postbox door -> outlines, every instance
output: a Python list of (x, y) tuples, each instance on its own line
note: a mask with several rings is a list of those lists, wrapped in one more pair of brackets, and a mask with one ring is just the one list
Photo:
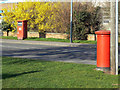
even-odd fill
[(23, 39), (23, 23), (22, 22), (18, 22), (18, 29), (17, 27), (18, 32), (17, 35), (18, 33), (18, 38), (21, 39)]
[(20, 27), (18, 28), (19, 36), (20, 37), (22, 37), (23, 36), (22, 27)]

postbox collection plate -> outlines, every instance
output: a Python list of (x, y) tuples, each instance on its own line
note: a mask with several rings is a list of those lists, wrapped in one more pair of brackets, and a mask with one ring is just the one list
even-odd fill
[(18, 22), (18, 26), (22, 26), (22, 22)]

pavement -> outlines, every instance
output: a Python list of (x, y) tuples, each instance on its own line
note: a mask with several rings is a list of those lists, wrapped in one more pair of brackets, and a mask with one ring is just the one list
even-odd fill
[(30, 44), (35, 45), (33, 44), (38, 45), (43, 45), (56, 46), (61, 46), (59, 47), (64, 46), (77, 47), (82, 45), (86, 46), (84, 45), (90, 45), (92, 44), (87, 44), (75, 43), (71, 43), (61, 42), (57, 42), (43, 41), (38, 41), (24, 40), (16, 40), (4, 39), (0, 39), (0, 42), (5, 43), (3, 42), (12, 43), (25, 44)]
[[(40, 60), (51, 61), (70, 62), (75, 63), (80, 63), (87, 64), (96, 65), (96, 45), (94, 44), (88, 44), (72, 43), (56, 42), (37, 41), (20, 40), (16, 40), (0, 39), (0, 41), (2, 44), (0, 46), (2, 49), (2, 56), (18, 57), (21, 58), (27, 58)], [(120, 63), (119, 64), (120, 66)]]

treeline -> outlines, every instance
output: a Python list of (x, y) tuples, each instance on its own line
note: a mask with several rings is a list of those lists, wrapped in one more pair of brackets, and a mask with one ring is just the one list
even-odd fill
[[(3, 9), (4, 13), (1, 15), (5, 16), (3, 17), (2, 28), (4, 30), (10, 30), (14, 32), (16, 31), (17, 25), (17, 20), (28, 20), (28, 30), (31, 31), (36, 31), (39, 33), (51, 32), (54, 33), (65, 33), (69, 34), (70, 32), (70, 3), (68, 2), (30, 2), (22, 2), (24, 3), (19, 3), (16, 5), (14, 5), (12, 9), (10, 7), (9, 10), (5, 9)], [(92, 2), (82, 3), (74, 2), (73, 5), (73, 39), (76, 40), (81, 40), (86, 39), (86, 34), (90, 33), (94, 33), (96, 31), (100, 29), (101, 25), (101, 9), (99, 6), (95, 7)]]

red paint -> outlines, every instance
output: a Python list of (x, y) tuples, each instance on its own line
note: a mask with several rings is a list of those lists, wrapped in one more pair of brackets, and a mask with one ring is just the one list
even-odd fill
[[(16, 22), (20, 23), (22, 23), (18, 25), (17, 23), (17, 38), (19, 39), (23, 39), (27, 38), (27, 20), (19, 20)], [(20, 25), (21, 25), (21, 26), (20, 27)]]
[(98, 31), (96, 31), (95, 34), (97, 34), (97, 67), (110, 67), (110, 31), (102, 30)]

